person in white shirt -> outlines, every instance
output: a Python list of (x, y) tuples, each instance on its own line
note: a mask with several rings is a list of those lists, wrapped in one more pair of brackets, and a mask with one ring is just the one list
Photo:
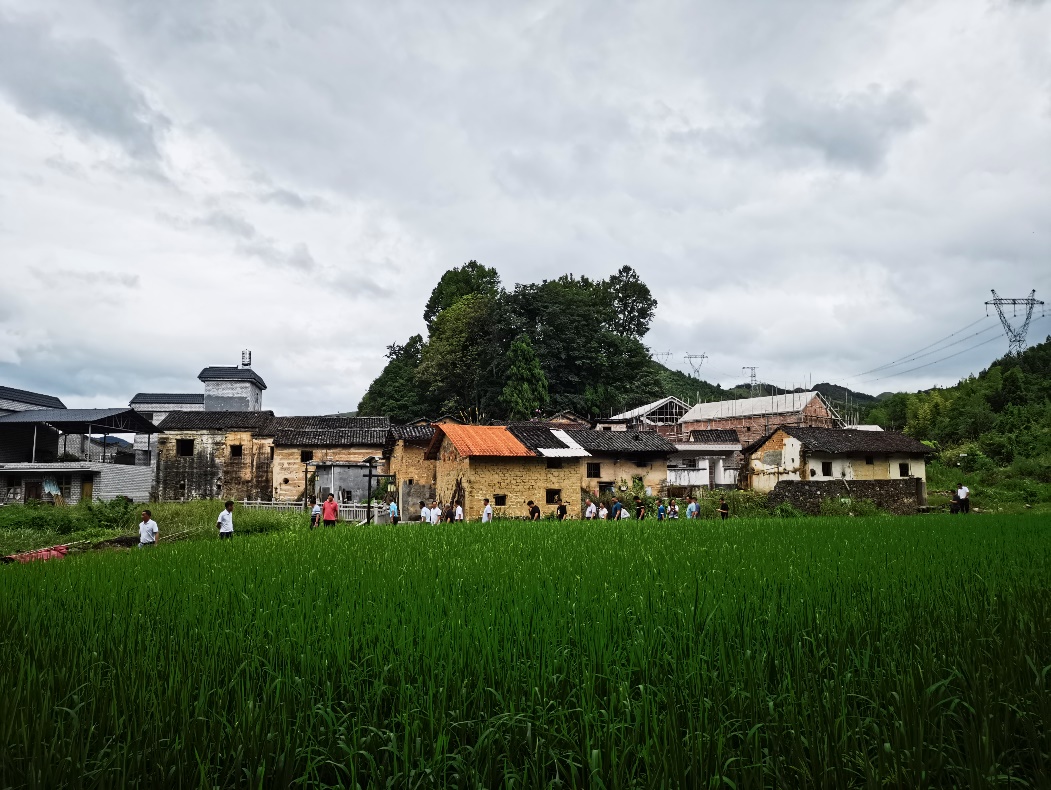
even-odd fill
[(424, 501), (420, 501), (419, 505), (420, 507), (420, 523), (430, 523), (430, 510)]
[(585, 517), (586, 520), (594, 520), (597, 513), (597, 509), (595, 504), (589, 499), (586, 500)]
[(226, 501), (224, 510), (219, 515), (217, 522), (217, 527), (219, 531), (219, 539), (232, 539), (234, 532), (234, 528), (232, 515), (234, 506), (234, 501)]
[(598, 510), (598, 520), (606, 520), (608, 517), (608, 510), (603, 503)]
[(964, 514), (969, 513), (970, 509), (969, 498), (969, 488), (961, 482), (958, 487), (957, 494), (960, 504), (960, 512)]
[(322, 506), (315, 498), (311, 513), (311, 519), (310, 528), (313, 529), (320, 525), (322, 517)]
[(462, 506), (458, 503), (455, 508), (454, 517), (454, 521), (458, 522), (462, 522), (464, 519), (464, 512)]
[(159, 536), (159, 529), (157, 523), (153, 521), (151, 511), (145, 509), (142, 513), (142, 520), (139, 525), (140, 542), (139, 548), (154, 547)]
[(669, 507), (668, 512), (668, 519), (679, 519), (679, 507), (676, 501), (672, 500)]
[(430, 509), (430, 521), (432, 525), (436, 525), (441, 522), (442, 510), (437, 502), (432, 502), (432, 505)]
[(630, 519), (631, 518), (628, 507), (624, 507), (620, 510), (620, 514), (619, 518), (622, 520)]
[(493, 510), (490, 504), (490, 501), (487, 497), (483, 499), (482, 523), (488, 523), (492, 522), (493, 516)]

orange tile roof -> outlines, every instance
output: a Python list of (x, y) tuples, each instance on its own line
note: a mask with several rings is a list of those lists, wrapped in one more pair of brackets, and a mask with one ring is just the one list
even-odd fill
[(436, 426), (436, 441), (438, 432), (444, 433), (449, 439), (462, 457), (478, 456), (501, 457), (536, 457), (535, 453), (528, 449), (503, 426), (483, 426), (446, 423)]

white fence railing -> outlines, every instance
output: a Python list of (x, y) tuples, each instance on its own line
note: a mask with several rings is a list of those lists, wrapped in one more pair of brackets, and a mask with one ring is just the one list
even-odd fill
[[(310, 507), (304, 507), (303, 501), (274, 501), (276, 502), (241, 500), (240, 506), (249, 510), (266, 510), (284, 512), (301, 512), (305, 514), (309, 513)], [(341, 521), (357, 523), (366, 521), (368, 514), (368, 506), (364, 504), (339, 503), (339, 517)], [(372, 503), (372, 523), (390, 523), (388, 507), (381, 503)]]

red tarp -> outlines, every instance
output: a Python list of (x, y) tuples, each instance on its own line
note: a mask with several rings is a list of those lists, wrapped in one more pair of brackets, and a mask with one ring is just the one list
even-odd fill
[(4, 561), (11, 562), (29, 563), (30, 562), (64, 558), (68, 551), (68, 546), (62, 545), (11, 555), (4, 557)]

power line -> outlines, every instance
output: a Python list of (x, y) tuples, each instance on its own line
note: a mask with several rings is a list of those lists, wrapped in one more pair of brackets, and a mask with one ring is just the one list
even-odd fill
[(907, 364), (942, 352), (954, 346), (972, 339), (995, 329), (1000, 328), (995, 325), (990, 326), (952, 342), (935, 349), (922, 354), (918, 354), (898, 363), (891, 364), (870, 372), (874, 372), (891, 368), (896, 367), (900, 364)]
[(989, 316), (984, 316), (979, 319), (930, 344), (908, 354), (903, 357), (873, 369), (855, 375), (848, 378), (857, 378), (892, 367), (896, 365), (910, 361), (920, 353), (939, 345), (945, 341), (985, 320)]
[(997, 340), (1003, 335), (1003, 331), (1001, 333), (991, 338), (955, 353), (934, 361), (906, 370), (862, 382), (862, 385), (907, 374), (927, 367), (935, 365)]

